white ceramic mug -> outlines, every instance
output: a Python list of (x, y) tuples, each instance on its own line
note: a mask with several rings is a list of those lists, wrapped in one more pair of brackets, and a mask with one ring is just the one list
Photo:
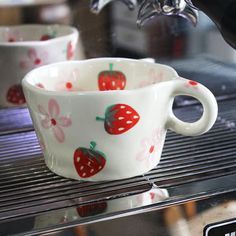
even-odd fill
[(22, 91), (21, 82), (22, 78), (31, 70), (37, 67), (55, 62), (74, 59), (76, 45), (78, 38), (78, 31), (74, 27), (59, 25), (17, 25), (19, 26), (4, 27), (0, 27), (0, 71), (1, 75), (0, 84), (0, 106), (8, 107), (9, 106), (17, 106), (22, 105), (26, 102)]
[[(138, 60), (119, 58), (99, 58), (87, 60), (64, 62), (41, 67), (30, 72), (23, 80), (23, 87), (25, 95), (37, 135), (43, 148), (43, 152), (47, 166), (54, 172), (65, 177), (81, 180), (97, 181), (121, 179), (144, 174), (153, 168), (159, 163), (167, 129), (171, 129), (180, 134), (192, 136), (201, 134), (209, 130), (215, 122), (217, 115), (217, 103), (212, 93), (205, 87), (197, 82), (180, 78), (174, 69), (165, 65)], [(190, 123), (179, 120), (173, 113), (172, 108), (173, 100), (176, 95), (186, 95), (194, 97), (200, 101), (204, 109), (202, 117), (196, 122)]]

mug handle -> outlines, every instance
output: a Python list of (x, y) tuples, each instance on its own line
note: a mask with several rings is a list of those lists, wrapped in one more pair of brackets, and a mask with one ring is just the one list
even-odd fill
[(185, 122), (181, 120), (175, 116), (172, 109), (170, 111), (167, 120), (166, 127), (180, 134), (188, 136), (195, 136), (200, 135), (208, 131), (212, 127), (216, 120), (218, 112), (218, 106), (215, 98), (211, 91), (201, 84), (200, 83), (182, 78), (181, 78), (177, 80), (168, 81), (173, 84), (169, 86), (173, 89), (172, 90), (170, 95), (173, 100), (175, 96), (182, 95), (191, 96), (199, 100), (203, 107), (203, 113), (200, 119), (193, 123)]

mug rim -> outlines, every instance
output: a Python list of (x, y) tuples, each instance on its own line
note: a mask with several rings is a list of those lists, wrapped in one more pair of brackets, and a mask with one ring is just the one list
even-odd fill
[(79, 32), (77, 28), (69, 25), (59, 24), (47, 24), (49, 25), (41, 24), (18, 24), (20, 25), (8, 26), (0, 26), (0, 30), (5, 29), (13, 29), (28, 28), (33, 27), (31, 28), (39, 27), (43, 28), (54, 27), (69, 29), (70, 31), (68, 34), (60, 36), (46, 40), (42, 41), (38, 40), (20, 41), (12, 42), (4, 42), (0, 41), (0, 47), (9, 47), (28, 46), (43, 46), (48, 44), (53, 43), (56, 41), (59, 41), (68, 37), (70, 37), (73, 35), (79, 35)]
[(153, 65), (157, 65), (162, 66), (162, 67), (167, 69), (173, 73), (173, 79), (180, 79), (180, 76), (178, 74), (175, 69), (170, 66), (163, 64), (159, 63), (155, 63), (138, 59), (125, 58), (117, 57), (103, 57), (99, 58), (94, 58), (82, 60), (77, 60), (65, 61), (53, 63), (46, 65), (41, 66), (32, 70), (26, 74), (21, 83), (22, 83), (23, 88), (25, 88), (32, 91), (32, 92), (44, 95), (59, 96), (66, 96), (91, 95), (113, 94), (115, 93), (124, 94), (136, 92), (151, 88), (152, 87), (157, 86), (163, 83), (170, 81), (171, 79), (167, 81), (162, 81), (153, 84), (147, 85), (143, 87), (131, 89), (117, 90), (108, 90), (102, 91), (98, 90), (84, 91), (58, 91), (46, 90), (35, 86), (30, 83), (30, 79), (33, 73), (34, 74), (38, 72), (36, 71), (44, 70), (51, 67), (69, 64), (77, 64), (86, 63), (94, 61), (109, 61), (113, 60), (120, 61), (126, 61), (135, 63), (139, 63)]

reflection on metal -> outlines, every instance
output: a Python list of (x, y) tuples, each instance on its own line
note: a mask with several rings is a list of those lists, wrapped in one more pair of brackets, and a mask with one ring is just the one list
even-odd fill
[[(97, 14), (109, 3), (115, 0), (90, 0), (90, 8), (92, 12)], [(118, 0), (126, 4), (130, 10), (133, 10), (137, 3), (137, 0)]]
[[(51, 235), (65, 235), (68, 230), (72, 230), (75, 236), (78, 230), (85, 230), (89, 236), (89, 230), (96, 232), (95, 236), (103, 234), (105, 228), (108, 235), (144, 235), (143, 229), (147, 231), (146, 235), (158, 235), (158, 231), (163, 230), (159, 235), (167, 235), (164, 231), (181, 233), (179, 235), (184, 236), (183, 229), (192, 236), (193, 229), (188, 227), (189, 221), (193, 225), (200, 226), (199, 230), (212, 221), (221, 220), (225, 217), (235, 215), (235, 203), (231, 201), (236, 197), (236, 186), (235, 182), (236, 174), (236, 126), (227, 125), (229, 121), (233, 125), (236, 121), (236, 99), (219, 102), (219, 117), (214, 127), (210, 132), (198, 137), (182, 137), (170, 131), (167, 136), (160, 164), (145, 175), (123, 180), (100, 182), (83, 182), (63, 178), (50, 172), (45, 165), (34, 131), (14, 133), (0, 135), (0, 235), (7, 235), (11, 234), (40, 235), (54, 233)], [(194, 121), (201, 113), (201, 108), (197, 105), (175, 109), (175, 113), (178, 117), (183, 118), (187, 121)], [(212, 219), (206, 214), (201, 224), (196, 223), (201, 220), (204, 213), (210, 212), (210, 209), (220, 209), (212, 215)], [(217, 206), (226, 206), (224, 209)], [(143, 223), (138, 223), (140, 219)]]
[[(219, 187), (215, 189), (210, 187), (216, 180), (212, 182), (204, 181), (197, 186), (193, 185), (180, 186), (170, 194), (174, 194), (167, 197), (166, 189), (158, 189), (155, 187), (143, 193), (120, 198), (100, 201), (93, 203), (43, 213), (9, 222), (10, 225), (17, 225), (17, 235), (61, 235), (81, 235), (88, 236), (92, 231), (94, 235), (100, 236), (107, 235), (117, 236), (122, 235), (143, 235), (154, 236), (158, 235), (183, 236), (201, 236), (206, 225), (235, 217), (236, 207), (236, 187), (233, 183), (234, 175), (217, 179)], [(0, 224), (1, 234), (6, 227), (7, 223)], [(27, 223), (28, 231), (20, 224), (22, 220)], [(196, 187), (196, 191), (190, 194), (191, 190), (186, 190)], [(205, 185), (209, 188), (207, 192), (202, 191)], [(231, 182), (224, 187), (223, 186), (227, 181)], [(84, 234), (78, 234), (78, 230), (84, 232)]]
[(155, 186), (154, 185), (151, 189), (143, 193), (133, 195), (125, 197), (125, 201), (123, 198), (113, 199), (109, 199), (109, 197), (101, 201), (99, 201), (82, 205), (78, 205), (78, 207), (73, 208), (69, 208), (65, 211), (66, 210), (55, 211), (54, 214), (45, 214), (39, 215), (34, 218), (34, 230), (38, 231), (53, 225), (58, 225), (58, 227), (62, 226), (67, 223), (70, 223), (76, 220), (77, 221), (86, 222), (89, 220), (96, 219), (97, 217), (102, 218), (110, 218), (110, 216), (116, 212), (119, 212), (123, 214), (126, 212), (132, 211), (133, 209), (140, 208), (163, 201), (168, 198), (168, 193), (166, 189), (161, 189)]
[(193, 5), (192, 0), (185, 0), (188, 5), (194, 9), (198, 10), (198, 8), (197, 8)]
[(144, 0), (140, 7), (137, 22), (138, 26), (143, 26), (146, 22), (155, 17), (163, 15), (166, 16), (178, 16), (184, 18), (190, 22), (195, 26), (196, 26), (198, 18), (198, 12), (187, 4), (184, 0)]
[(0, 135), (18, 132), (33, 130), (33, 127), (31, 119), (29, 113), (28, 109), (24, 108), (4, 108), (0, 109)]

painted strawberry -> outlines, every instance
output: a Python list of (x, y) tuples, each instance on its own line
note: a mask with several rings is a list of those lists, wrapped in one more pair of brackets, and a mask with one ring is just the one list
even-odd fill
[(102, 213), (106, 210), (107, 206), (107, 203), (105, 202), (96, 202), (98, 203), (93, 203), (86, 205), (81, 206), (77, 208), (77, 213), (78, 211), (79, 216), (84, 217), (92, 216)]
[(52, 38), (50, 35), (46, 34), (45, 34), (41, 36), (40, 41), (44, 41), (48, 40)]
[(111, 63), (109, 64), (110, 70), (100, 72), (98, 76), (98, 83), (99, 89), (100, 91), (111, 90), (122, 90), (125, 88), (126, 82), (126, 78), (124, 74), (122, 72), (118, 71), (113, 71), (113, 64)]
[(9, 88), (7, 94), (7, 101), (13, 104), (18, 105), (24, 104), (26, 102), (25, 99), (24, 94), (22, 88), (23, 87), (19, 84), (15, 85), (14, 85)]
[(56, 36), (56, 32), (53, 32), (48, 34), (44, 34), (40, 37), (40, 41), (44, 41), (55, 38)]
[(110, 134), (114, 135), (118, 135), (123, 133), (127, 131), (137, 124), (140, 118), (139, 114), (130, 106), (126, 104), (116, 104), (108, 107), (105, 112), (105, 118), (97, 117), (96, 118), (97, 121), (104, 121), (104, 127), (106, 131)]
[(11, 37), (8, 39), (8, 42), (16, 42), (15, 38)]
[(90, 141), (90, 146), (89, 150), (88, 148), (81, 147), (75, 150), (74, 155), (74, 163), (76, 170), (78, 174), (81, 178), (87, 178), (93, 176), (99, 172), (103, 169), (106, 163), (105, 155), (102, 152), (95, 150), (96, 143), (92, 141), (91, 143)]

